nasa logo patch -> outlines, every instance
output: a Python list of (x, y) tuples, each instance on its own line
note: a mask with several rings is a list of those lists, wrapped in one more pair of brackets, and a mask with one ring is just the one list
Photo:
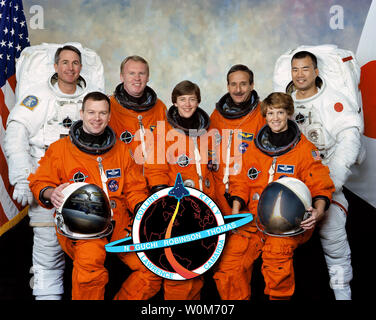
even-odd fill
[(219, 165), (211, 159), (209, 160), (208, 161), (207, 167), (209, 171), (217, 172), (219, 169)]
[(337, 102), (334, 106), (334, 110), (337, 112), (342, 112), (344, 108), (342, 104), (343, 103)]
[(31, 110), (38, 105), (39, 101), (37, 97), (35, 96), (29, 95), (22, 101), (21, 105), (22, 105), (30, 109)]
[(248, 143), (244, 142), (243, 141), (240, 145), (239, 143), (238, 149), (240, 153), (244, 154), (247, 150), (248, 146), (249, 146)]
[(108, 183), (108, 189), (112, 192), (116, 192), (118, 190), (119, 186), (119, 185), (118, 181), (114, 180), (109, 180)]

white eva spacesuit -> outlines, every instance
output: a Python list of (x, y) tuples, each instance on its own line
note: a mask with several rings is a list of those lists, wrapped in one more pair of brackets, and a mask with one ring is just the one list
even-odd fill
[[(303, 134), (317, 147), (322, 158), (322, 163), (328, 166), (330, 170), (330, 174), (336, 189), (331, 204), (319, 226), (319, 233), (330, 277), (330, 284), (337, 300), (351, 300), (350, 282), (352, 278), (351, 253), (345, 228), (347, 215), (348, 203), (342, 191), (343, 186), (351, 173), (350, 168), (354, 163), (360, 163), (365, 156), (365, 152), (361, 144), (361, 137), (364, 127), (362, 111), (361, 98), (357, 85), (359, 81), (360, 69), (356, 64), (353, 54), (349, 51), (338, 49), (334, 46), (324, 45), (325, 46), (310, 47), (302, 46), (290, 52), (277, 61), (274, 74), (274, 89), (278, 91), (292, 90), (292, 83), (288, 86), (288, 76), (291, 81), (291, 58), (295, 53), (303, 50), (312, 52), (317, 58), (318, 62), (319, 76), (322, 81), (321, 85), (317, 86), (318, 92), (309, 98), (296, 100), (296, 91), (291, 93), (295, 107), (294, 118)], [(339, 50), (343, 57), (338, 56), (338, 63), (334, 59)], [(283, 69), (284, 77), (279, 77)], [(352, 65), (343, 65), (347, 62)]]
[[(28, 214), (30, 218), (30, 224), (34, 232), (33, 259), (33, 295), (38, 299), (61, 299), (63, 291), (64, 256), (56, 237), (54, 221), (54, 209), (48, 210), (39, 206), (33, 197), (29, 188), (27, 179), (30, 173), (35, 171), (40, 158), (44, 156), (45, 151), (51, 143), (68, 134), (69, 128), (74, 121), (78, 121), (83, 98), (89, 91), (104, 91), (103, 67), (99, 57), (92, 49), (83, 48), (80, 43), (44, 44), (29, 47), (24, 49), (17, 63), (16, 68), (17, 85), (16, 90), (16, 105), (11, 111), (8, 118), (4, 146), (9, 168), (9, 179), (14, 188), (13, 198), (23, 205), (29, 204)], [(57, 49), (66, 45), (71, 45), (75, 47), (81, 52), (82, 68), (76, 86), (76, 92), (70, 95), (61, 92), (57, 83), (58, 78), (54, 68), (54, 56)]]

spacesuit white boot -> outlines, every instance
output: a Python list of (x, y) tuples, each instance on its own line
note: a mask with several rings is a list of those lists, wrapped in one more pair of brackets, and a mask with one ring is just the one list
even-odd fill
[(320, 224), (319, 232), (330, 279), (330, 285), (333, 290), (336, 300), (351, 300), (351, 291), (350, 282), (353, 276), (351, 262), (351, 252), (348, 241), (345, 227), (346, 223), (348, 203), (342, 192), (342, 191), (333, 193), (333, 201), (338, 202), (343, 208), (333, 202), (327, 211), (323, 220)]
[(58, 242), (54, 225), (53, 218), (54, 209), (50, 210), (41, 207), (34, 202), (29, 208), (30, 226), (33, 226), (34, 238), (32, 261), (33, 264), (31, 270), (33, 277), (31, 283), (33, 290), (33, 294), (36, 300), (61, 300), (64, 292), (63, 273), (64, 275), (65, 261), (64, 254)]

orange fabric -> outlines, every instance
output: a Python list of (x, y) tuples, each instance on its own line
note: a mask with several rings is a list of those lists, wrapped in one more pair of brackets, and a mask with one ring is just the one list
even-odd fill
[(313, 228), (299, 235), (291, 237), (279, 237), (265, 236), (265, 243), (262, 249), (262, 259), (263, 261), (261, 270), (264, 277), (265, 285), (264, 293), (270, 296), (270, 300), (284, 300), (288, 299), (293, 295), (295, 288), (295, 280), (293, 262), (293, 255), (295, 248), (309, 240), (313, 232)]
[(146, 300), (152, 297), (160, 290), (162, 282), (162, 278), (148, 270), (142, 263), (135, 252), (131, 253), (123, 253), (119, 254), (119, 258), (133, 271), (126, 280), (125, 280), (117, 294), (115, 295), (114, 300)]
[[(132, 140), (124, 143), (129, 145), (134, 156), (136, 163), (140, 164), (144, 163), (141, 146), (140, 130), (140, 121), (139, 116), (142, 116), (141, 120), (145, 130), (145, 140), (147, 145), (151, 148), (154, 140), (153, 133), (157, 133), (158, 129), (157, 127), (158, 121), (165, 121), (167, 118), (166, 113), (167, 109), (164, 103), (158, 99), (155, 105), (150, 110), (142, 112), (137, 112), (126, 108), (119, 104), (115, 96), (110, 96), (111, 106), (111, 118), (109, 124), (110, 127), (115, 131), (116, 137), (120, 139), (123, 133), (127, 131), (132, 135)], [(153, 149), (146, 151), (153, 153)]]
[(164, 296), (165, 300), (200, 300), (201, 295), (201, 290), (204, 283), (203, 276), (200, 276), (193, 279), (187, 280), (172, 280), (164, 279)]
[(253, 264), (260, 254), (262, 246), (262, 238), (258, 231), (252, 233), (243, 231), (242, 233), (230, 233), (226, 242), (225, 247), (213, 277), (216, 283), (217, 289), (222, 300), (246, 300), (250, 299), (251, 293), (251, 277), (253, 268)]
[(293, 251), (300, 245), (308, 241), (312, 234), (313, 230), (306, 231), (302, 234), (291, 237), (275, 237), (264, 235), (260, 231), (248, 232), (243, 230), (239, 233), (230, 234), (223, 253), (220, 260), (213, 277), (216, 283), (218, 291), (222, 300), (248, 300), (251, 296), (251, 279), (254, 261), (258, 258), (261, 252), (263, 261), (261, 270), (264, 277), (265, 285), (264, 293), (270, 296), (270, 299), (289, 299), (293, 294), (295, 287), (295, 282), (293, 264)]
[(72, 282), (72, 300), (104, 300), (105, 285), (108, 283), (108, 272), (104, 265), (106, 254), (103, 246), (108, 243), (106, 239), (78, 240), (72, 240), (64, 236), (57, 234), (59, 242), (62, 248), (73, 261)]
[[(225, 185), (223, 182), (224, 173), (226, 162), (227, 146), (230, 133), (229, 130), (237, 130), (234, 134), (232, 141), (230, 164), (230, 175), (234, 175), (236, 173), (234, 170), (234, 164), (236, 161), (242, 164), (242, 154), (239, 150), (240, 144), (244, 143), (249, 145), (253, 144), (253, 140), (256, 136), (257, 133), (265, 123), (265, 120), (262, 116), (260, 110), (260, 104), (255, 109), (245, 116), (237, 119), (226, 119), (215, 109), (210, 118), (211, 124), (209, 129), (217, 129), (221, 137), (220, 144), (216, 144), (213, 151), (214, 151), (215, 157), (219, 165), (218, 171), (213, 171), (214, 180), (216, 192), (216, 202), (224, 215), (231, 214), (232, 209), (230, 207), (224, 195), (225, 191)], [(248, 148), (243, 155), (249, 154)], [(239, 133), (240, 129), (245, 135), (240, 135)]]
[[(189, 137), (175, 129), (166, 121), (165, 124), (165, 135), (159, 135), (155, 137), (155, 143), (158, 147), (153, 154), (151, 152), (145, 167), (145, 176), (150, 187), (163, 184), (173, 186), (177, 175), (180, 171), (183, 181), (190, 179), (194, 181), (194, 188), (199, 189), (199, 177), (197, 171), (194, 150), (195, 150), (193, 138)], [(200, 152), (200, 158), (203, 192), (210, 197), (214, 197), (214, 183), (212, 174), (207, 167), (209, 145), (212, 139), (209, 132), (197, 138), (198, 149)], [(179, 156), (188, 156), (188, 162), (184, 164), (179, 165)]]

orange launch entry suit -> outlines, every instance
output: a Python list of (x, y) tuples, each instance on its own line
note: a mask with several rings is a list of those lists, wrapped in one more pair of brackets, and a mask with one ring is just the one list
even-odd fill
[[(92, 154), (82, 151), (67, 137), (51, 144), (44, 157), (40, 160), (38, 170), (29, 176), (30, 187), (35, 197), (41, 205), (47, 206), (40, 198), (40, 193), (46, 186), (54, 187), (67, 182), (84, 182), (98, 185), (103, 189), (103, 184), (100, 172), (102, 166), (102, 172), (107, 178), (106, 186), (111, 203), (115, 225), (111, 241), (125, 238), (130, 230), (131, 219), (126, 209), (128, 207), (134, 209), (137, 204), (145, 200), (148, 196), (145, 179), (135, 170), (135, 165), (129, 154), (129, 148), (119, 141), (102, 154)], [(105, 286), (108, 281), (108, 273), (104, 265), (106, 254), (104, 245), (108, 243), (107, 238), (84, 240), (73, 240), (58, 233), (58, 238), (63, 250), (73, 259), (72, 288), (72, 299), (77, 300), (104, 299)], [(151, 272), (144, 266), (135, 253), (119, 254), (120, 259), (133, 271), (123, 284), (122, 288), (114, 299), (148, 299), (157, 293), (160, 287), (160, 278)], [(115, 142), (115, 134), (107, 127), (112, 133)]]
[[(291, 297), (295, 288), (295, 282), (293, 264), (293, 251), (301, 244), (305, 242), (311, 237), (313, 229), (295, 236), (282, 237), (272, 236), (264, 234), (257, 229), (253, 220), (248, 227), (247, 232), (232, 234), (224, 250), (223, 256), (214, 277), (222, 299), (250, 299), (251, 289), (250, 285), (253, 263), (262, 252), (262, 272), (265, 282), (265, 294), (269, 295), (270, 299), (287, 299)], [(269, 182), (274, 181), (283, 176), (294, 177), (304, 182), (311, 192), (313, 202), (317, 199), (324, 199), (329, 207), (334, 186), (329, 174), (329, 169), (321, 163), (316, 147), (301, 134), (295, 123), (289, 121), (289, 127), (295, 128), (296, 135), (292, 143), (282, 153), (280, 149), (264, 152), (260, 150), (265, 150), (260, 142), (267, 126), (261, 130), (247, 152), (244, 156), (242, 170), (239, 176), (230, 176), (230, 189), (231, 199), (243, 199), (244, 210), (257, 215), (257, 206), (260, 195)]]

